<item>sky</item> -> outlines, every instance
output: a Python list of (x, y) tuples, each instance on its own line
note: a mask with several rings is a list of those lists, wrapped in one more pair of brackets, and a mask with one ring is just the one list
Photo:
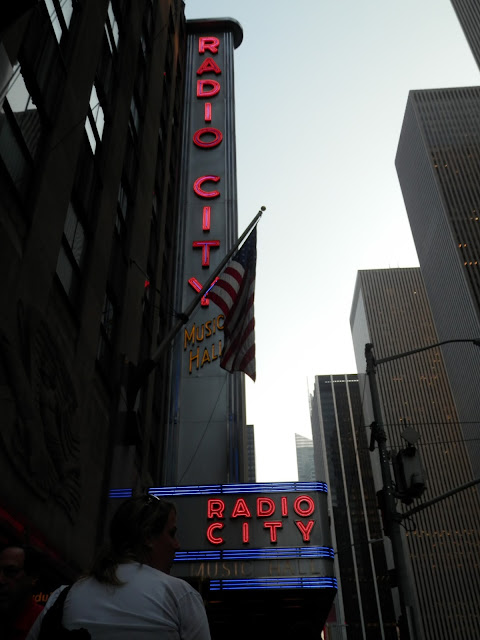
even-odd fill
[(480, 74), (449, 0), (185, 0), (186, 19), (234, 17), (243, 28), (243, 42), (235, 51), (235, 85), (239, 234), (245, 229), (262, 205), (266, 208), (258, 227), (255, 305), (257, 382), (246, 379), (247, 422), (255, 427), (257, 482), (297, 481), (295, 432), (311, 438), (309, 402), (315, 375), (357, 373), (349, 322), (357, 270), (419, 266), (394, 163), (409, 90), (480, 85)]

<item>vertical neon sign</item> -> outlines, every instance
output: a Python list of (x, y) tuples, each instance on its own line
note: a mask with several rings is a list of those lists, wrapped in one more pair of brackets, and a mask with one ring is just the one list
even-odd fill
[[(201, 76), (196, 85), (196, 96), (199, 101), (213, 98), (213, 102), (207, 101), (203, 105), (204, 122), (208, 125), (214, 120), (215, 102), (221, 94), (221, 82), (212, 78), (202, 78), (205, 73), (212, 73), (218, 76), (223, 72), (212, 56), (218, 55), (221, 40), (212, 36), (200, 36), (198, 40), (198, 51), (200, 55), (207, 53), (212, 54), (205, 58), (196, 71), (196, 76)], [(201, 150), (207, 151), (216, 147), (223, 142), (223, 132), (215, 126), (205, 126), (195, 131), (192, 140), (194, 145)], [(205, 183), (220, 183), (220, 176), (207, 174), (196, 178), (193, 184), (193, 189), (196, 195), (203, 200), (209, 200), (219, 197), (222, 192)], [(192, 249), (201, 249), (201, 262), (202, 268), (210, 268), (210, 250), (220, 248), (221, 240), (203, 238), (192, 242)], [(201, 207), (201, 226), (199, 225), (204, 234), (210, 234), (211, 228), (212, 205)], [(190, 277), (187, 282), (196, 290), (199, 283), (197, 279)], [(202, 299), (202, 306), (209, 306), (208, 295)]]
[[(236, 172), (234, 113), (233, 50), (241, 43), (243, 35), (240, 24), (229, 18), (218, 20), (187, 20), (187, 63), (185, 71), (184, 131), (179, 181), (180, 187), (180, 211), (177, 240), (178, 244), (174, 305), (175, 309), (185, 309), (203, 287), (235, 241), (237, 233)], [(224, 317), (218, 308), (210, 302), (207, 292), (175, 343), (175, 375), (170, 398), (170, 418), (167, 437), (166, 462), (165, 484), (186, 484), (199, 482), (224, 482), (237, 477), (236, 467), (233, 476), (228, 472), (231, 456), (230, 450), (237, 450), (237, 432), (239, 439), (244, 418), (244, 392), (241, 380), (228, 375), (219, 365), (222, 353)], [(209, 425), (205, 433), (201, 425)]]

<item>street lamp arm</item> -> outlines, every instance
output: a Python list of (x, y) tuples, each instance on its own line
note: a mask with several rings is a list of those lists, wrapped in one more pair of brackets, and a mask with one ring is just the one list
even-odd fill
[(454, 489), (428, 501), (417, 506), (399, 515), (401, 520), (406, 519), (415, 514), (455, 494), (459, 492), (467, 489), (480, 483), (480, 478), (477, 478)]
[(391, 356), (379, 359), (375, 359), (375, 364), (381, 364), (395, 360), (405, 357), (450, 343), (471, 343), (477, 346), (480, 346), (480, 339), (451, 339), (443, 341), (430, 345), (405, 352)]

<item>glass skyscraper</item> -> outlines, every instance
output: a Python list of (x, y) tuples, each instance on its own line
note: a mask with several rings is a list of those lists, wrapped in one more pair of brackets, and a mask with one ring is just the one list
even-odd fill
[(295, 434), (295, 439), (297, 463), (298, 477), (299, 482), (308, 482), (315, 481), (314, 456), (313, 440), (299, 434)]

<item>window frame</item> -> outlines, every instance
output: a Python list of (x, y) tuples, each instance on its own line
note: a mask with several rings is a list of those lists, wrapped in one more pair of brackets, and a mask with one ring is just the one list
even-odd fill
[[(85, 129), (93, 155), (95, 156), (99, 147), (100, 147), (105, 129), (106, 121), (105, 111), (102, 103), (102, 99), (99, 95), (96, 79), (93, 84), (89, 100), (89, 105), (85, 121)], [(102, 124), (100, 133), (97, 124), (100, 112), (102, 116)], [(92, 107), (92, 97), (96, 99), (95, 103)], [(92, 140), (96, 143), (93, 145)]]
[[(64, 291), (71, 303), (75, 306), (78, 306), (81, 294), (83, 275), (86, 267), (88, 246), (88, 239), (87, 228), (81, 216), (78, 215), (76, 207), (70, 199), (65, 219), (60, 248), (57, 260), (56, 271), (56, 275)], [(81, 254), (78, 260), (76, 256), (75, 245), (77, 231), (80, 227), (82, 231), (82, 239)], [(74, 224), (75, 227), (71, 241), (66, 232), (70, 212), (72, 212), (75, 219)], [(67, 287), (64, 276), (63, 265), (60, 265), (62, 253), (65, 257), (69, 270), (68, 276), (69, 286)]]

